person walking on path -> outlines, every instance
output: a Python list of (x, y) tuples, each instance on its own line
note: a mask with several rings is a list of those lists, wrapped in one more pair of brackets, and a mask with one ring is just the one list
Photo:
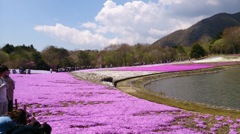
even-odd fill
[(13, 109), (13, 99), (14, 95), (15, 83), (11, 77), (9, 76), (10, 72), (9, 68), (6, 66), (2, 65), (3, 70), (5, 70), (5, 75), (3, 77), (6, 83), (7, 88), (7, 92), (8, 106), (8, 112), (11, 112)]
[(8, 107), (7, 92), (7, 86), (5, 81), (3, 77), (4, 77), (6, 71), (5, 70), (3, 66), (1, 64), (0, 69), (0, 116), (4, 114), (8, 111)]

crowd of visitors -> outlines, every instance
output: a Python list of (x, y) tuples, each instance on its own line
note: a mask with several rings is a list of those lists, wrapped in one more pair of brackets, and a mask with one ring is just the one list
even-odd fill
[[(27, 69), (20, 67), (19, 70), (19, 74), (31, 74), (31, 69)], [(12, 69), (12, 73), (15, 74), (17, 73), (16, 69)]]
[(50, 134), (51, 132), (51, 126), (46, 123), (42, 123), (42, 124), (36, 120), (34, 116), (23, 109), (13, 108), (13, 100), (14, 94), (15, 84), (13, 80), (9, 75), (10, 71), (7, 66), (3, 65), (0, 65), (0, 134)]

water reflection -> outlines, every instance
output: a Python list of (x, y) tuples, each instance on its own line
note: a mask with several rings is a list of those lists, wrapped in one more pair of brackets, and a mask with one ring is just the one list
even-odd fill
[(191, 76), (181, 77), (174, 78), (161, 80), (153, 82), (145, 86), (145, 88), (154, 92), (161, 93), (163, 93), (168, 96), (176, 98), (193, 102), (203, 103), (217, 106), (221, 106), (229, 108), (240, 109), (240, 68), (236, 68), (238, 69), (234, 69), (213, 74), (208, 74)]

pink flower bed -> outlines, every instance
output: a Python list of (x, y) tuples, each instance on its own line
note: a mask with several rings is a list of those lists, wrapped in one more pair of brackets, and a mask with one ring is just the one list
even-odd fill
[(192, 70), (208, 68), (214, 67), (214, 65), (206, 64), (158, 64), (160, 65), (146, 66), (129, 67), (122, 67), (114, 69), (112, 70), (131, 71), (153, 71), (168, 72), (172, 72), (181, 71)]
[(53, 133), (83, 133), (106, 132), (147, 132), (161, 124), (171, 122), (174, 118), (166, 114), (159, 115), (158, 119), (151, 115), (149, 116), (145, 116), (137, 115), (146, 112), (155, 112), (178, 111), (178, 108), (169, 107), (164, 105), (160, 105), (135, 98), (125, 94), (117, 90), (89, 82), (76, 79), (72, 76), (66, 73), (57, 73), (53, 74), (39, 74), (23, 75), (19, 74), (11, 75), (16, 82), (15, 97), (21, 105), (27, 105), (29, 111), (35, 113), (39, 121), (49, 123), (53, 128)]
[[(100, 85), (86, 81), (77, 79), (67, 73), (54, 73), (52, 74), (11, 74), (11, 77), (16, 81), (15, 99), (17, 99), (21, 106), (26, 105), (28, 110), (35, 113), (37, 118), (41, 122), (46, 122), (52, 126), (53, 130), (52, 134), (60, 134), (65, 133), (72, 134), (81, 133), (87, 134), (98, 133), (118, 133), (122, 134), (129, 133), (139, 133), (143, 134), (160, 133), (211, 133), (219, 131), (223, 125), (223, 121), (219, 121), (221, 126), (213, 126), (207, 127), (208, 121), (218, 122), (219, 117), (215, 117), (214, 115), (208, 115), (186, 111), (176, 108), (139, 99), (124, 93), (114, 88)], [(171, 66), (172, 70), (181, 70), (185, 68), (194, 69), (204, 67), (211, 67), (207, 66), (191, 65), (190, 67), (178, 65), (176, 66)], [(226, 123), (231, 126), (231, 132), (236, 132), (240, 126), (238, 120), (234, 119), (232, 120), (234, 121)], [(182, 69), (177, 69), (177, 66), (178, 66)], [(155, 66), (151, 68), (154, 70)]]

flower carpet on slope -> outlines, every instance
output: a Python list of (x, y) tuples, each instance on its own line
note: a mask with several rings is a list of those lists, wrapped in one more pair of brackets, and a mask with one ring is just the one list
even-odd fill
[(169, 72), (182, 71), (193, 70), (207, 68), (213, 67), (213, 65), (207, 64), (163, 64), (165, 65), (159, 64), (160, 65), (146, 66), (129, 67), (123, 67), (115, 69), (112, 70), (130, 71), (154, 71), (165, 72)]
[(15, 97), (22, 106), (27, 104), (27, 108), (30, 112), (34, 112), (37, 118), (41, 122), (46, 122), (52, 126), (53, 130), (53, 134), (58, 134), (67, 133), (71, 134), (80, 133), (88, 134), (97, 133), (118, 133), (122, 134), (129, 133), (138, 133), (142, 134), (157, 133), (213, 133), (221, 132), (228, 133), (237, 133), (240, 127), (240, 120), (227, 117), (191, 112), (168, 106), (151, 102), (133, 97), (122, 92), (112, 87), (104, 86), (92, 83), (88, 81), (80, 80), (67, 73), (55, 73), (51, 74), (11, 74), (11, 77), (16, 81)]
[(95, 81), (100, 81), (102, 78), (107, 77), (112, 77), (113, 79), (113, 81), (140, 76), (152, 74), (157, 73), (168, 72), (185, 71), (190, 70), (194, 70), (208, 68), (214, 67), (216, 66), (215, 62), (214, 64), (172, 64), (166, 63), (168, 64), (158, 64), (148, 65), (134, 66), (124, 67), (106, 68), (90, 69), (74, 71), (73, 74), (77, 76), (86, 80)]
[[(189, 112), (163, 105), (150, 102), (127, 95), (115, 89), (99, 85), (89, 82), (76, 79), (72, 76), (66, 73), (57, 73), (53, 74), (37, 74), (25, 75), (17, 74), (11, 75), (16, 82), (15, 97), (21, 105), (27, 105), (28, 110), (35, 113), (37, 118), (41, 122), (47, 122), (53, 127), (53, 134), (70, 133), (68, 134), (81, 133), (157, 133), (204, 133), (217, 131), (223, 127), (229, 126), (231, 132), (236, 132), (239, 127), (239, 122), (235, 119), (231, 119), (227, 117), (221, 117), (210, 115), (204, 115), (197, 113)], [(214, 124), (208, 122), (214, 119)]]

